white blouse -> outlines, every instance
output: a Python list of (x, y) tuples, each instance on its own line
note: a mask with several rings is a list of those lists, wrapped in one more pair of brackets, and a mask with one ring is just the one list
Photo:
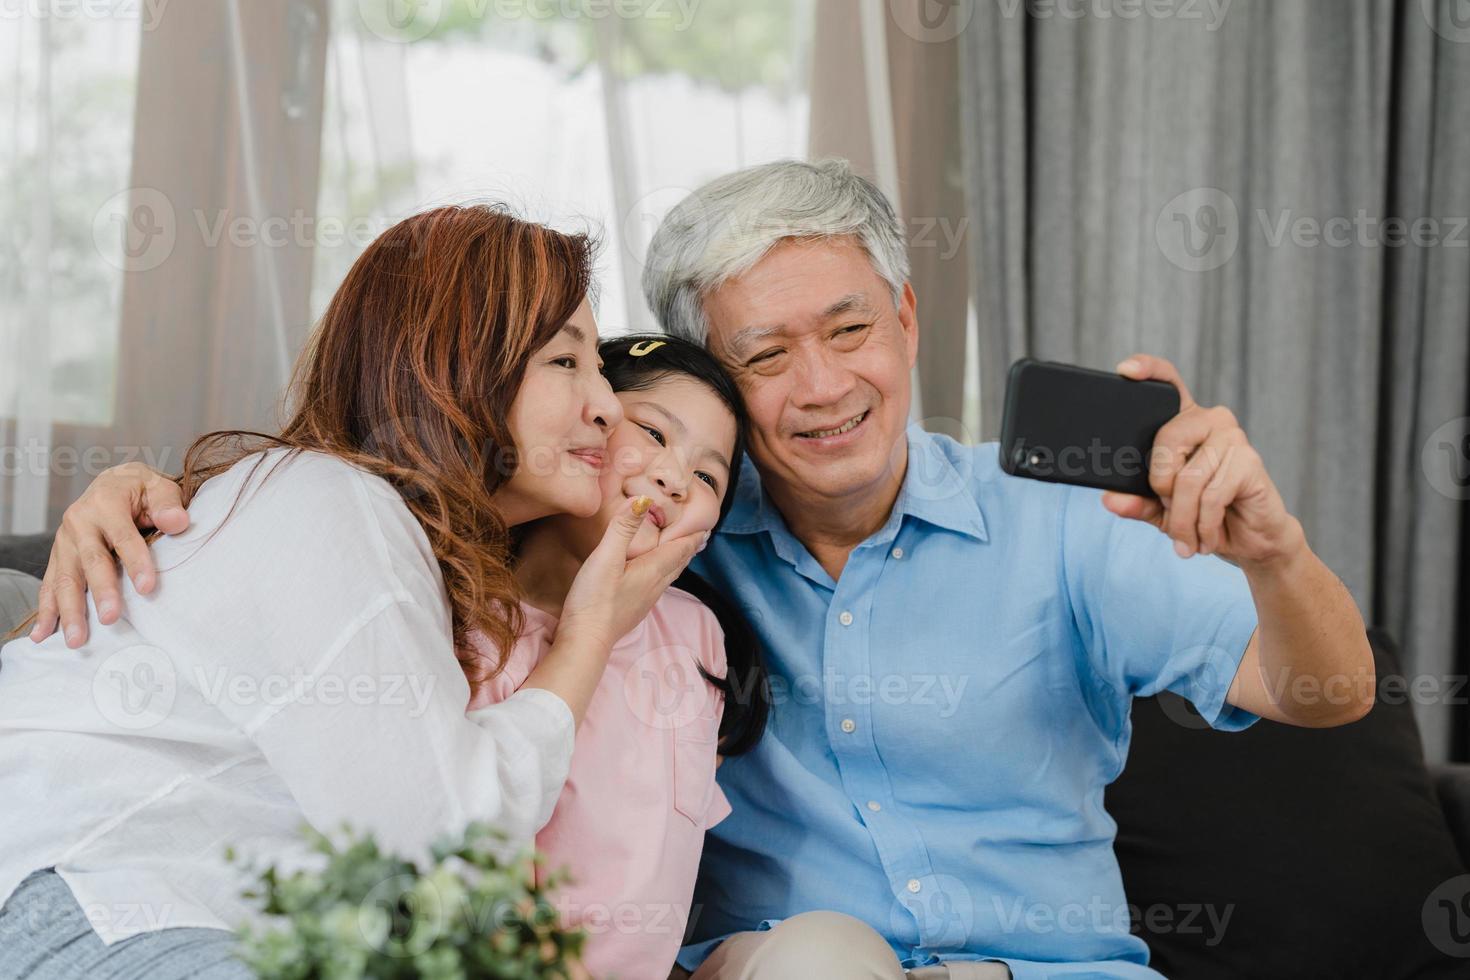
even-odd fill
[(568, 773), (575, 725), (568, 705), (548, 690), (524, 690), (504, 702), (465, 714), (470, 691), (455, 656), (441, 573), (422, 529), (391, 485), (328, 455), (271, 452), (249, 458), (205, 484), (190, 505), (191, 529), (152, 544), (160, 575), (153, 595), (142, 597), (125, 581), (123, 619), (104, 627), (89, 600), (90, 640), (81, 650), (67, 650), (59, 634), (38, 645), (23, 637), (0, 649), (0, 903), (34, 870), (55, 866), (106, 943), (155, 929), (188, 926), (233, 928), (254, 917), (239, 893), (251, 880), (223, 859), (227, 845), (249, 858), (295, 866), (312, 862), (299, 833), (303, 822), (330, 833), (345, 824), (375, 834), (381, 847), (416, 857), (441, 833), (458, 833), (472, 818), (494, 822), (515, 843), (527, 843), (549, 818)]

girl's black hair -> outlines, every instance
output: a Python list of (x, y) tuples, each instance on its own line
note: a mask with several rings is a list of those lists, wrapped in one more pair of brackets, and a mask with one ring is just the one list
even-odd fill
[[(603, 362), (603, 373), (614, 392), (647, 390), (666, 378), (683, 375), (703, 384), (717, 396), (731, 412), (736, 422), (736, 437), (730, 461), (731, 467), (716, 527), (723, 522), (734, 501), (745, 451), (748, 416), (737, 386), (716, 359), (701, 346), (664, 334), (629, 334), (601, 342), (598, 349)], [(727, 673), (725, 678), (714, 677), (699, 664), (700, 674), (724, 695), (725, 704), (719, 732), (720, 753), (725, 756), (741, 755), (753, 749), (763, 735), (770, 708), (769, 680), (756, 634), (737, 606), (702, 577), (687, 568), (672, 585), (694, 596), (712, 611), (724, 632)]]

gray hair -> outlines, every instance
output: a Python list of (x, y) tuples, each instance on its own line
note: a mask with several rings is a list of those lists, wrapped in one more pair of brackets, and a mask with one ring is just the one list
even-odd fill
[(711, 291), (753, 267), (774, 245), (783, 240), (854, 236), (879, 276), (889, 285), (896, 306), (910, 271), (904, 238), (893, 206), (874, 183), (854, 173), (847, 160), (829, 159), (814, 163), (786, 160), (751, 167), (716, 178), (688, 195), (662, 220), (649, 245), (641, 281), (645, 299), (665, 332), (704, 346), (709, 332), (702, 299)]

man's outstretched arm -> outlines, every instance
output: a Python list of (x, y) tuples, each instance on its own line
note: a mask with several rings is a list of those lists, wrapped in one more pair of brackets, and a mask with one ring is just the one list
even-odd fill
[(1181, 557), (1213, 553), (1239, 566), (1247, 578), (1259, 619), (1226, 698), (1231, 705), (1272, 720), (1303, 726), (1324, 727), (1355, 721), (1367, 713), (1374, 701), (1375, 665), (1359, 610), (1345, 586), (1309, 548), (1300, 522), (1287, 510), (1260, 457), (1228, 408), (1198, 406), (1173, 365), (1164, 359), (1136, 353), (1118, 366), (1119, 373), (1135, 380), (1153, 379), (1173, 383), (1180, 393), (1181, 411), (1157, 433), (1150, 462), (1150, 483), (1159, 500), (1114, 492), (1103, 495), (1104, 505), (1116, 515), (1151, 523), (1172, 538)]

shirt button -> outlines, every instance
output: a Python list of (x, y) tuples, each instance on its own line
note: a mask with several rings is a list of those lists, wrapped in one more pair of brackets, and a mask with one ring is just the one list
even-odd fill
[(892, 557), (895, 559), (902, 559), (904, 556), (904, 551), (902, 547), (894, 547), (891, 552)]
[(881, 810), (881, 805), (876, 801), (868, 801), (866, 805), (870, 811), (877, 812)]
[(849, 611), (845, 611), (840, 614), (839, 619), (840, 623), (844, 626), (850, 626), (853, 621), (853, 616)]
[(852, 719), (843, 719), (841, 722), (841, 730), (846, 733), (851, 733), (855, 731), (856, 725)]
[(910, 893), (918, 893), (921, 889), (921, 882), (917, 879), (910, 879), (907, 883), (907, 888)]

